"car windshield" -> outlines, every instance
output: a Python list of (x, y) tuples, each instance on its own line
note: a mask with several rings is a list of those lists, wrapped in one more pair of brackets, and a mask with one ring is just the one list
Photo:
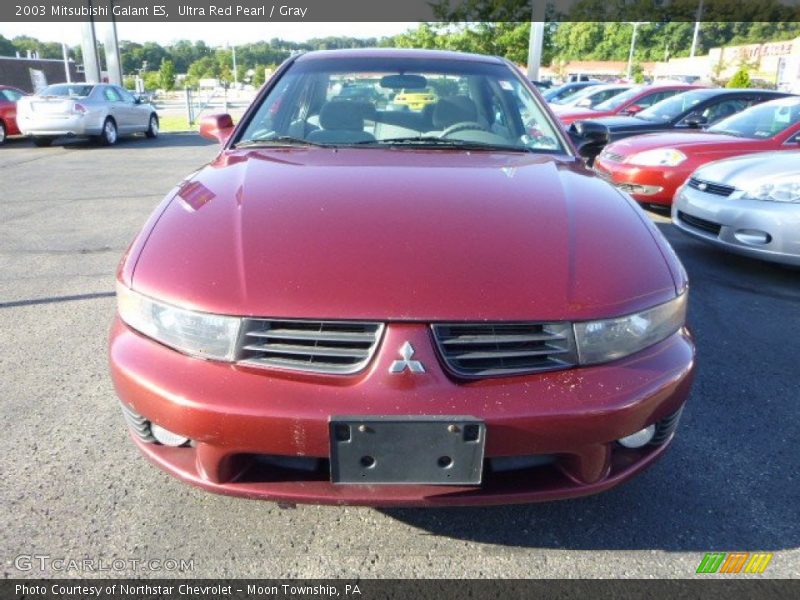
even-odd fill
[(44, 88), (37, 94), (40, 96), (54, 96), (76, 98), (81, 98), (89, 96), (93, 89), (93, 85), (75, 84), (77, 85), (63, 84), (56, 85), (51, 85)]
[[(237, 147), (277, 144), (308, 144), (330, 146), (426, 146), (556, 153), (566, 152), (557, 129), (519, 74), (505, 64), (472, 60), (387, 57), (299, 58), (265, 96), (235, 143)], [(370, 91), (353, 94), (352, 88)]]
[(725, 119), (710, 127), (707, 131), (754, 139), (761, 139), (773, 137), (800, 122), (800, 97), (790, 97), (757, 105)]
[(594, 109), (600, 111), (607, 111), (614, 110), (632, 100), (642, 92), (644, 88), (640, 87), (634, 87), (618, 94), (594, 106)]
[(710, 97), (709, 90), (698, 90), (683, 93), (676, 95), (661, 101), (648, 108), (643, 110), (635, 115), (638, 118), (646, 120), (662, 122), (669, 122), (689, 111), (695, 106)]

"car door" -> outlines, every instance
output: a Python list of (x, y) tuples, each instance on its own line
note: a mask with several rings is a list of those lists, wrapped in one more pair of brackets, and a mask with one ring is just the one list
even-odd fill
[(130, 127), (132, 132), (141, 132), (147, 130), (149, 123), (150, 110), (147, 105), (137, 103), (136, 98), (125, 89), (115, 86), (115, 88), (120, 95), (125, 109), (129, 116)]
[(101, 90), (101, 98), (107, 109), (108, 114), (115, 120), (117, 127), (118, 133), (127, 133), (130, 129), (130, 117), (126, 110), (121, 96), (114, 86), (108, 85), (104, 85)]

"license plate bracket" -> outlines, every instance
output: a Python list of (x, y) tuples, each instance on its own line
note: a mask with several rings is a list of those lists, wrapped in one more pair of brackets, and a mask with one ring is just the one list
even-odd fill
[(449, 485), (479, 485), (481, 481), (486, 431), (485, 424), (478, 419), (468, 416), (339, 416), (331, 417), (329, 425), (331, 453), (331, 482), (338, 484), (426, 484)]

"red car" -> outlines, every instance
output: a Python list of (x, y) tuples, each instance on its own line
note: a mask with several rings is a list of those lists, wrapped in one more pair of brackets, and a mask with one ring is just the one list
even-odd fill
[[(211, 491), (280, 501), (391, 506), (492, 504), (549, 500), (600, 492), (630, 478), (662, 455), (672, 439), (691, 385), (695, 348), (685, 325), (687, 278), (672, 249), (632, 200), (585, 169), (559, 125), (513, 64), (500, 58), (445, 52), (371, 49), (313, 52), (290, 58), (267, 83), (235, 128), (228, 114), (205, 118), (200, 132), (222, 142), (217, 158), (170, 191), (127, 251), (118, 270), (118, 311), (110, 336), (110, 369), (134, 443), (151, 461), (176, 477)], [(428, 111), (392, 111), (367, 102), (337, 100), (344, 81), (372, 80), (384, 96), (399, 89), (452, 89)], [(525, 124), (534, 121), (542, 135), (532, 139)]]
[(632, 115), (650, 106), (676, 94), (695, 89), (699, 89), (698, 86), (676, 84), (660, 85), (637, 86), (610, 98), (592, 108), (574, 107), (555, 111), (560, 121), (566, 126), (578, 120), (589, 119), (619, 115)]
[(703, 131), (680, 133), (664, 133), (636, 136), (607, 145), (595, 161), (594, 168), (599, 175), (630, 194), (636, 200), (643, 203), (670, 206), (676, 191), (695, 169), (709, 162), (741, 155), (776, 150), (798, 150), (800, 146), (800, 97), (791, 96), (753, 106), (721, 121)]
[(0, 144), (3, 144), (8, 136), (21, 134), (17, 124), (16, 117), (17, 101), (26, 93), (14, 87), (0, 85)]

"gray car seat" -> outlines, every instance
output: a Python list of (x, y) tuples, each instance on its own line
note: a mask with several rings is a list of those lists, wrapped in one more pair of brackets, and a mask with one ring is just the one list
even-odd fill
[(306, 139), (311, 142), (322, 143), (350, 143), (374, 141), (376, 137), (364, 130), (364, 110), (360, 103), (345, 101), (332, 101), (324, 104), (320, 110), (319, 123), (321, 129), (310, 132)]

